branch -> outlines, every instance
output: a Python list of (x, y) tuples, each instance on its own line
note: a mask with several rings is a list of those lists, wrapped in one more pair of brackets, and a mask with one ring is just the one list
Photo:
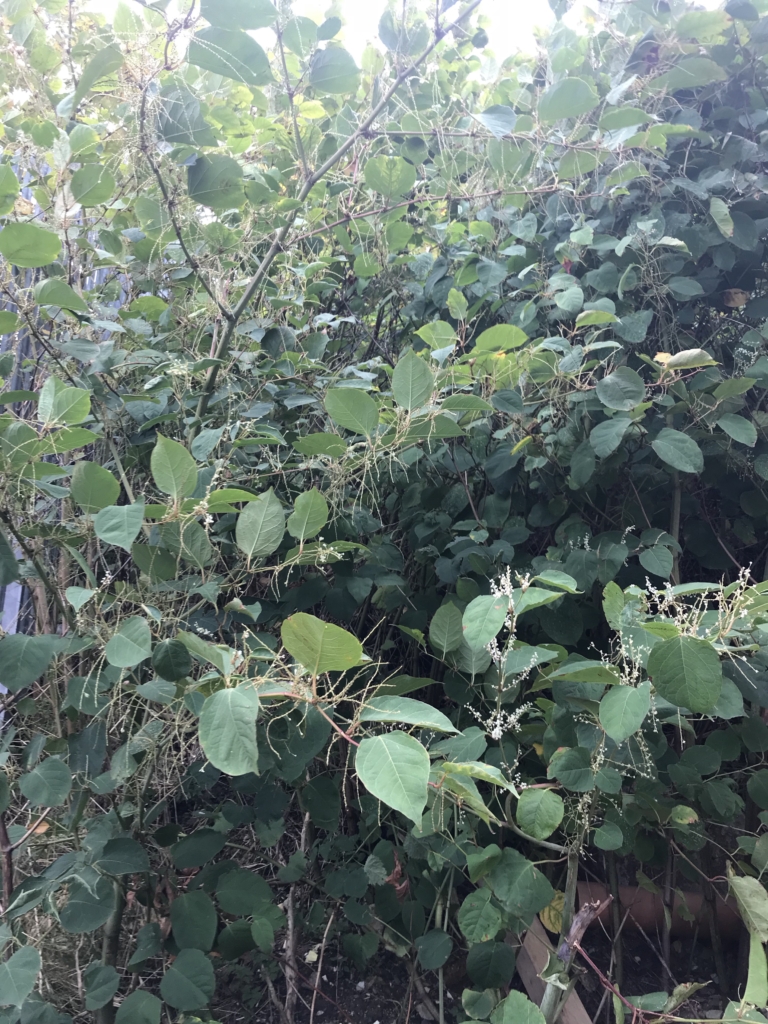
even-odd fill
[(26, 556), (33, 564), (42, 583), (51, 596), (59, 612), (73, 630), (76, 626), (76, 617), (67, 607), (62, 599), (57, 587), (50, 578), (37, 556), (27, 543), (25, 538), (18, 531), (8, 513), (4, 510), (0, 510), (0, 519), (4, 522)]
[(283, 70), (286, 93), (288, 98), (294, 131), (294, 135), (298, 156), (300, 160), (305, 180), (311, 175), (300, 132), (294, 99), (295, 93), (291, 86), (282, 35), (282, 27), (278, 26), (276, 34)]
[(220, 301), (209, 284), (199, 262), (188, 249), (174, 211), (175, 201), (169, 193), (159, 168), (150, 151), (150, 146), (145, 134), (146, 88), (142, 93), (140, 116), (140, 148), (146, 159), (157, 181), (163, 197), (174, 232), (185, 257), (190, 266), (197, 276), (204, 289), (226, 319), (230, 319), (233, 315)]
[[(307, 178), (297, 197), (302, 204), (314, 186), (328, 173), (368, 130), (402, 84), (429, 56), (444, 36), (455, 28), (480, 5), (481, 0), (474, 0), (464, 13), (444, 30), (436, 34), (429, 46), (409, 65), (397, 75), (393, 83), (363, 122), (320, 167)], [(262, 260), (233, 311), (227, 318), (227, 324), (214, 357), (222, 361), (226, 357), (238, 322), (262, 284), (275, 258), (283, 249), (283, 244), (297, 216), (297, 210), (290, 213), (286, 222), (276, 233), (268, 251)], [(196, 418), (189, 431), (190, 440), (195, 439), (215, 388), (219, 367), (218, 363), (210, 368), (196, 410)]]

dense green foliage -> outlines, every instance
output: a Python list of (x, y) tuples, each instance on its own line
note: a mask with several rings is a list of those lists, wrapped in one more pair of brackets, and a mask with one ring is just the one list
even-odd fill
[[(719, 12), (631, 0), (577, 32), (559, 20), (536, 59), (493, 60), (478, 1), (380, 24), (381, 45), (356, 62), (337, 40), (343, 24), (333, 12), (320, 26), (266, 0), (205, 0), (184, 19), (166, 18), (165, 5), (118, 4), (112, 21), (58, 1), (6, 0), (0, 9), (0, 96), (4, 152), (0, 166), (1, 331), (15, 340), (0, 360), (0, 586), (24, 581), (34, 598), (34, 627), (0, 639), (0, 680), (8, 689), (3, 715), (0, 834), (4, 879), (0, 1022), (49, 1023), (92, 1011), (101, 1024), (151, 1024), (215, 1013), (222, 988), (247, 975), (252, 1003), (272, 997), (290, 1022), (305, 969), (297, 946), (335, 939), (360, 968), (382, 947), (438, 974), (444, 1019), (553, 1024), (571, 980), (569, 961), (552, 960), (542, 1010), (508, 987), (516, 967), (505, 933), (523, 931), (538, 912), (567, 937), (581, 852), (689, 888), (722, 857), (751, 938), (747, 991), (732, 989), (723, 1020), (768, 1001), (768, 895), (759, 878), (767, 865), (768, 549), (768, 304), (763, 236), (768, 232), (768, 3), (732, 0)], [(458, 1012), (443, 1006), (443, 966), (466, 955), (468, 980)], [(672, 1013), (689, 989), (644, 1004)], [(269, 53), (245, 30), (273, 28)], [(78, 985), (70, 935), (78, 936)]]

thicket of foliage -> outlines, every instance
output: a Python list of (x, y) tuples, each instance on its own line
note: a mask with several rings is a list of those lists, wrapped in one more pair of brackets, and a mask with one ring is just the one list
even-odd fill
[[(621, 866), (664, 881), (664, 898), (699, 883), (712, 907), (724, 894), (705, 879), (726, 872), (751, 936), (747, 988), (721, 973), (726, 1020), (757, 1020), (768, 999), (768, 896), (760, 877), (768, 863), (768, 582), (768, 326), (763, 235), (768, 231), (768, 3), (733, 0), (720, 12), (631, 0), (577, 32), (559, 20), (536, 59), (493, 61), (478, 0), (400, 20), (388, 12), (360, 67), (338, 41), (339, 17), (318, 24), (264, 0), (208, 0), (173, 21), (155, 5), (118, 4), (113, 21), (56, 0), (6, 0), (0, 9), (2, 330), (14, 343), (0, 358), (0, 585), (24, 582), (34, 599), (34, 626), (0, 640), (4, 700), (0, 800), (3, 906), (0, 1020), (8, 1024), (86, 1019), (133, 1024), (216, 1015), (218, 982), (247, 978), (253, 1005), (270, 997), (290, 1023), (307, 973), (298, 946), (337, 941), (359, 967), (383, 947), (438, 977), (439, 1016), (504, 1024), (553, 1024), (573, 979), (569, 951), (552, 961), (541, 1010), (509, 986), (516, 964), (504, 933), (523, 931), (538, 912), (567, 938), (581, 853), (588, 849), (614, 889)], [(443, 965), (465, 955), (469, 979), (458, 1011), (443, 1004)], [(644, 1009), (673, 1014), (691, 990), (682, 990), (645, 997)], [(246, 30), (273, 28), (269, 54)]]

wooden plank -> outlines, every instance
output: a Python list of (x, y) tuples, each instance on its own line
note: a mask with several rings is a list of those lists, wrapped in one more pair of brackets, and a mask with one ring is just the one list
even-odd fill
[[(530, 998), (537, 1006), (541, 1004), (546, 983), (538, 976), (547, 965), (549, 954), (554, 949), (537, 915), (526, 933), (522, 946), (518, 947), (517, 956), (517, 970)], [(560, 1024), (593, 1024), (577, 992), (573, 991), (568, 998), (560, 1018)]]

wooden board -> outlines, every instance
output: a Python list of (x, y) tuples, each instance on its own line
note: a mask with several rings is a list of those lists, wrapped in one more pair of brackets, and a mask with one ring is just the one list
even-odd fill
[[(549, 955), (553, 948), (545, 930), (537, 916), (527, 931), (522, 945), (517, 949), (517, 970), (530, 998), (536, 1005), (540, 1005), (544, 993), (545, 983), (539, 976), (546, 966)], [(579, 996), (573, 991), (568, 998), (559, 1020), (559, 1024), (593, 1024)]]

